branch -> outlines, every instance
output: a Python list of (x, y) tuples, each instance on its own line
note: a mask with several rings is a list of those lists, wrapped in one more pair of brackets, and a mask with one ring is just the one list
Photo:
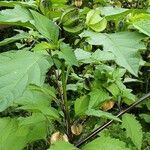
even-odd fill
[[(114, 120), (112, 120), (110, 121), (105, 124), (101, 126), (96, 129), (86, 137), (80, 141), (78, 142), (80, 143), (75, 144), (76, 147), (80, 147), (81, 146), (85, 143), (92, 138), (93, 138), (100, 132), (113, 123)], [(126, 113), (132, 109), (136, 106), (150, 97), (150, 91), (149, 93), (145, 95), (137, 101), (130, 106), (124, 110), (123, 110), (119, 113), (118, 113), (117, 117), (119, 117)]]

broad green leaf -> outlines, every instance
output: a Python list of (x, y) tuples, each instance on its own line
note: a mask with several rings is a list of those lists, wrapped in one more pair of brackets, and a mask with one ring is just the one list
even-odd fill
[(57, 46), (51, 43), (43, 42), (42, 42), (38, 44), (37, 43), (33, 49), (32, 47), (32, 51), (37, 52), (43, 53), (44, 55), (44, 53), (48, 54), (46, 50), (53, 49), (57, 48), (55, 47)]
[(83, 150), (112, 150), (110, 149), (119, 150), (128, 150), (130, 149), (126, 148), (126, 144), (118, 139), (113, 138), (109, 137), (105, 137), (103, 136), (101, 137), (100, 137), (89, 143), (85, 145), (82, 149)]
[(28, 128), (29, 132), (28, 131), (27, 139), (26, 139), (28, 143), (34, 142), (34, 141), (42, 139), (46, 139), (47, 135), (48, 124), (50, 125), (49, 123), (51, 122), (47, 122), (47, 120), (45, 119), (47, 119), (43, 114), (37, 113), (33, 113), (32, 116), (30, 116), (25, 118), (21, 117), (17, 119), (21, 122), (19, 122), (19, 127), (26, 128)]
[(119, 94), (120, 96), (121, 90), (122, 89), (118, 89), (120, 88), (116, 85), (118, 84), (113, 83), (111, 84), (107, 87), (107, 89), (113, 96), (117, 97)]
[(115, 58), (114, 54), (108, 51), (106, 51), (96, 50), (92, 55), (92, 59), (96, 60), (97, 61), (106, 61), (115, 60)]
[(28, 134), (28, 128), (24, 127), (17, 128), (19, 123), (17, 119), (5, 118), (1, 118), (0, 121), (0, 149), (7, 150), (7, 149), (16, 150), (16, 149), (21, 150), (25, 147), (26, 143), (27, 143), (26, 138)]
[(52, 107), (51, 106), (51, 102), (55, 96), (54, 91), (53, 93), (52, 89), (44, 87), (40, 87), (36, 85), (30, 85), (25, 91), (21, 97), (13, 102), (21, 107), (16, 108), (22, 110), (27, 110), (29, 112), (37, 112), (42, 114), (48, 118), (51, 119), (59, 120), (59, 115), (57, 110)]
[(123, 114), (122, 121), (122, 128), (125, 128), (126, 130), (127, 137), (131, 138), (132, 141), (138, 149), (139, 150), (141, 150), (142, 140), (143, 136), (141, 124), (139, 123), (133, 115), (129, 114), (125, 114), (124, 116)]
[(65, 60), (68, 65), (73, 66), (71, 65), (78, 66), (78, 63), (73, 50), (69, 45), (62, 42), (61, 44), (60, 42), (60, 50), (62, 50), (58, 52), (59, 56), (59, 58), (61, 58)]
[(19, 1), (0, 1), (0, 6), (11, 7), (15, 7), (16, 5), (20, 5), (26, 7), (30, 7), (37, 8), (37, 7), (34, 1), (31, 0), (26, 2), (21, 1), (23, 2)]
[(34, 22), (33, 24), (37, 30), (46, 38), (50, 41), (51, 41), (55, 44), (57, 44), (59, 33), (59, 29), (57, 25), (53, 22), (44, 16), (35, 11), (31, 10), (32, 16), (33, 14)]
[(20, 33), (12, 37), (4, 39), (3, 41), (0, 41), (0, 46), (1, 46), (11, 43), (15, 42), (19, 40), (26, 39), (24, 38), (29, 38), (30, 35), (28, 33), (24, 32), (23, 32), (21, 33)]
[(46, 74), (48, 70), (48, 68), (52, 66), (52, 61), (48, 62), (47, 58), (43, 55), (38, 55), (31, 52), (25, 51), (20, 51), (14, 52), (16, 51), (12, 51), (8, 52), (2, 53), (0, 55), (0, 103), (0, 111), (2, 111), (6, 109), (8, 107), (12, 105), (13, 105), (14, 100), (19, 98), (23, 93), (26, 88), (29, 84), (36, 84), (40, 86), (44, 84)]
[(133, 26), (137, 29), (142, 33), (143, 33), (148, 36), (150, 36), (150, 16), (148, 19), (144, 19), (137, 21), (133, 23)]
[(105, 16), (105, 17), (107, 20), (108, 21), (112, 20), (119, 21), (126, 17), (128, 14), (133, 12), (134, 11), (129, 9), (116, 7), (108, 6), (106, 7), (100, 7), (100, 11), (103, 16)]
[(108, 119), (119, 121), (122, 121), (117, 117), (115, 116), (110, 113), (99, 110), (91, 109), (90, 109), (86, 111), (86, 115), (91, 116), (99, 117), (103, 118)]
[(91, 53), (86, 51), (82, 49), (79, 49), (79, 48), (75, 50), (75, 55), (78, 61), (87, 60), (85, 59), (90, 59), (91, 57)]
[(125, 69), (121, 68), (117, 68), (116, 69), (115, 68), (113, 72), (112, 76), (113, 74), (113, 79), (120, 80), (122, 80), (122, 77), (125, 75), (126, 71)]
[(5, 150), (10, 150), (8, 149), (15, 150), (22, 150), (26, 145), (28, 143), (35, 141), (35, 140), (44, 139), (46, 138), (47, 125), (46, 124), (46, 118), (42, 117), (41, 118), (39, 114), (38, 115), (34, 115), (26, 118), (13, 119), (9, 118), (1, 118), (0, 121), (0, 149)]
[(57, 110), (52, 107), (49, 107), (41, 104), (40, 106), (40, 104), (34, 105), (27, 105), (29, 104), (22, 106), (17, 109), (26, 110), (32, 112), (37, 112), (41, 113), (46, 116), (50, 118), (51, 119), (59, 120), (59, 115)]
[(24, 91), (21, 97), (18, 98), (14, 100), (14, 102), (16, 105), (23, 106), (37, 106), (37, 105), (49, 107), (51, 102), (52, 102), (52, 97), (48, 94), (50, 93), (46, 93), (46, 91), (43, 91), (43, 88), (46, 88), (42, 86), (40, 91), (38, 87), (38, 90), (36, 87), (36, 90), (33, 86), (32, 88), (30, 84)]
[(150, 18), (150, 14), (146, 13), (141, 13), (137, 14), (133, 15), (135, 14), (132, 15), (132, 13), (128, 18), (127, 23), (128, 21), (129, 25), (133, 25), (130, 27), (132, 28), (132, 26), (137, 29), (138, 31), (139, 29), (139, 32), (143, 33), (148, 36), (150, 36), (150, 30), (149, 32), (150, 28), (150, 20), (149, 22)]
[(93, 55), (91, 53), (86, 51), (82, 49), (79, 49), (79, 48), (75, 50), (75, 55), (77, 59), (80, 63), (91, 63), (92, 61), (91, 56)]
[(15, 9), (8, 9), (0, 11), (0, 24), (8, 24), (15, 25), (19, 25), (27, 27), (31, 27), (33, 28), (32, 24), (29, 22), (33, 20), (33, 18), (29, 10), (21, 6), (17, 5), (13, 8)]
[(42, 87), (32, 84), (28, 87), (32, 90), (35, 91), (39, 91), (52, 98), (56, 98), (56, 96), (54, 90), (54, 89), (49, 86), (44, 86)]
[(94, 89), (88, 94), (90, 95), (89, 108), (99, 107), (101, 103), (102, 103), (106, 100), (110, 99), (110, 97), (108, 93), (109, 92), (104, 91), (106, 90), (100, 89)]
[(83, 96), (79, 98), (75, 101), (74, 107), (75, 111), (75, 115), (78, 116), (85, 115), (85, 113), (88, 109), (89, 101), (89, 97), (87, 96)]
[(108, 51), (112, 52), (115, 56), (115, 60), (117, 64), (125, 68), (131, 73), (136, 76), (138, 75), (139, 65), (140, 67), (141, 58), (140, 54), (138, 51), (139, 49), (143, 49), (145, 48), (144, 43), (141, 42), (141, 40), (145, 37), (144, 35), (133, 32), (121, 32), (109, 34), (103, 33), (96, 33), (88, 31), (85, 31), (79, 36), (83, 37), (87, 37), (87, 40), (86, 40), (89, 44), (96, 45), (103, 45), (104, 47), (104, 51)]
[(101, 15), (105, 16), (105, 17), (108, 21), (113, 20), (118, 21), (122, 20), (129, 14), (135, 14), (133, 13), (138, 14), (140, 14), (146, 11), (142, 9), (130, 9), (115, 7), (111, 6), (107, 6), (105, 7), (100, 7), (100, 9)]
[(47, 150), (77, 150), (77, 148), (73, 146), (73, 145), (68, 142), (63, 141), (59, 141), (51, 145), (51, 147)]
[(101, 32), (102, 31), (106, 28), (107, 24), (107, 20), (104, 18), (100, 17), (100, 11), (98, 10), (93, 10), (95, 9), (91, 10), (90, 10), (87, 15), (86, 18), (86, 25), (92, 29), (97, 32)]
[(105, 16), (111, 16), (111, 18), (114, 18), (112, 17), (116, 15), (120, 15), (120, 14), (125, 12), (129, 10), (130, 9), (121, 8), (109, 6), (107, 7), (101, 7), (100, 10), (101, 14)]

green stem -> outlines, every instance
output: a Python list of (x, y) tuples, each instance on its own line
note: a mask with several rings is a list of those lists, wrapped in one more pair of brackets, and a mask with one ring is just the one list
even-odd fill
[(70, 140), (72, 139), (71, 127), (70, 120), (70, 115), (68, 103), (67, 98), (67, 92), (66, 87), (67, 83), (67, 79), (65, 71), (65, 64), (63, 61), (62, 66), (62, 77), (61, 75), (62, 79), (62, 87), (63, 95), (63, 99), (64, 111), (63, 109), (64, 114), (66, 127), (67, 135)]

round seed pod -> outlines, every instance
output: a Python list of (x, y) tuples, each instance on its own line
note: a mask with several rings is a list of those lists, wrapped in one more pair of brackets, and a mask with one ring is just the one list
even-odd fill
[(75, 124), (71, 126), (71, 132), (75, 135), (80, 135), (81, 134), (83, 130), (83, 126), (80, 124)]
[(50, 143), (53, 144), (57, 141), (63, 141), (68, 142), (69, 141), (67, 135), (65, 134), (63, 134), (58, 131), (58, 132), (53, 133), (50, 140)]
[(81, 7), (83, 3), (82, 0), (75, 0), (74, 3), (75, 6), (77, 7)]
[(106, 102), (102, 105), (101, 109), (104, 111), (107, 111), (113, 108), (113, 107), (115, 103), (115, 102), (111, 100)]

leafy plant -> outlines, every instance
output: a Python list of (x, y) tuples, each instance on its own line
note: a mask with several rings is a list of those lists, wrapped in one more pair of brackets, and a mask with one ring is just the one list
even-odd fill
[[(44, 141), (44, 146), (40, 144), (39, 149), (44, 149), (55, 150), (64, 149), (73, 150), (81, 148), (83, 150), (96, 150), (98, 146), (100, 150), (111, 150), (113, 146), (115, 150), (139, 149), (143, 148), (142, 142), (144, 140), (143, 132), (150, 133), (146, 126), (149, 125), (149, 100), (146, 104), (142, 104), (138, 108), (137, 105), (150, 97), (148, 92), (149, 84), (142, 81), (141, 75), (148, 72), (149, 62), (149, 53), (147, 56), (149, 41), (149, 10), (145, 10), (118, 8), (121, 6), (125, 7), (124, 2), (111, 2), (103, 0), (83, 1), (71, 1), (62, 0), (58, 1), (54, 0), (31, 0), (29, 1), (1, 1), (0, 4), (4, 8), (0, 12), (0, 24), (11, 26), (14, 30), (15, 35), (6, 38), (0, 41), (1, 50), (0, 57), (0, 134), (1, 138), (0, 145), (0, 149), (5, 150), (9, 149), (16, 150), (35, 148), (38, 141)], [(108, 129), (108, 134), (98, 133), (110, 125), (113, 121), (117, 122), (118, 127), (114, 127), (121, 130), (120, 136), (117, 136)], [(146, 85), (146, 95), (137, 101), (138, 96), (144, 95), (145, 91), (140, 89), (136, 91), (137, 86), (133, 87), (130, 83)], [(134, 115), (125, 113), (133, 108), (141, 112), (135, 119)], [(4, 50), (10, 43), (14, 47), (8, 51)], [(93, 140), (97, 134), (101, 136)], [(122, 119), (118, 117), (122, 115)], [(122, 138), (126, 133), (126, 137)], [(89, 139), (91, 140), (88, 144)]]

